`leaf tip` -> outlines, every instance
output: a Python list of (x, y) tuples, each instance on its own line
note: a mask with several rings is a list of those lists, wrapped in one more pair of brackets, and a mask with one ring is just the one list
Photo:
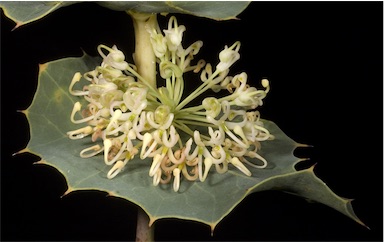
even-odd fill
[(368, 226), (358, 218), (357, 217), (353, 219), (359, 224), (366, 228), (366, 229), (370, 230), (372, 229)]
[(345, 201), (345, 205), (347, 209), (347, 211), (346, 215), (351, 218), (356, 222), (369, 230), (371, 230), (355, 213), (352, 207), (352, 202), (356, 199), (345, 198), (339, 197)]
[(214, 231), (216, 227), (217, 224), (213, 223), (209, 224), (209, 225), (211, 229), (211, 237), (213, 237), (214, 233)]
[(314, 169), (317, 164), (318, 163), (314, 163), (313, 165), (308, 168), (308, 171), (312, 172), (313, 173), (314, 173)]
[(85, 50), (81, 48), (82, 53), (82, 57), (87, 56), (87, 54)]
[(24, 153), (30, 152), (31, 151), (27, 148), (25, 148), (12, 154), (12, 156), (14, 156)]
[(315, 163), (309, 158), (300, 158), (294, 163), (294, 167), (296, 171), (304, 170), (310, 168), (311, 168), (311, 166)]
[(16, 22), (16, 24), (12, 30), (10, 31), (14, 31), (15, 30), (24, 24), (23, 22)]
[(152, 216), (149, 215), (149, 222), (148, 226), (151, 227), (156, 220), (156, 218)]
[(43, 164), (47, 165), (48, 163), (48, 162), (42, 159), (38, 161), (33, 163), (35, 165)]
[(118, 197), (118, 194), (116, 192), (112, 191), (107, 191), (106, 197)]
[(39, 74), (43, 72), (47, 69), (48, 65), (48, 63), (43, 63), (45, 64), (39, 64)]
[(62, 198), (67, 195), (73, 191), (74, 191), (74, 189), (68, 185), (68, 188), (67, 189), (60, 198)]
[(23, 113), (26, 117), (28, 114), (28, 110), (17, 110), (18, 113)]
[(306, 148), (310, 148), (315, 147), (313, 145), (298, 143), (295, 144), (298, 149), (299, 147), (302, 148), (300, 147)]

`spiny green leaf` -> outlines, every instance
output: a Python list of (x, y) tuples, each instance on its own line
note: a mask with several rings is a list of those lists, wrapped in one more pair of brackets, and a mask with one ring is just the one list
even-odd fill
[(187, 14), (219, 20), (223, 20), (234, 19), (239, 14), (246, 9), (246, 8), (250, 3), (250, 1), (121, 1), (123, 2), (115, 1), (106, 1), (104, 2), (98, 2), (100, 5), (114, 10), (123, 11), (133, 10), (138, 12), (153, 13), (176, 13)]
[(93, 189), (105, 191), (112, 195), (124, 198), (140, 206), (149, 215), (151, 223), (161, 218), (178, 218), (199, 221), (209, 225), (212, 229), (236, 206), (250, 193), (267, 190), (276, 189), (288, 192), (326, 205), (335, 209), (363, 225), (353, 211), (350, 200), (342, 198), (331, 191), (313, 172), (313, 167), (302, 171), (296, 171), (294, 167), (300, 160), (294, 156), (293, 152), (299, 145), (283, 133), (273, 122), (264, 120), (266, 128), (275, 136), (275, 140), (263, 142), (260, 154), (268, 160), (268, 166), (264, 169), (251, 169), (253, 176), (249, 177), (232, 167), (226, 174), (218, 174), (212, 171), (205, 182), (197, 182), (182, 181), (179, 192), (174, 192), (170, 184), (154, 187), (148, 173), (151, 164), (150, 160), (134, 159), (128, 163), (125, 170), (112, 180), (107, 179), (107, 173), (110, 167), (105, 165), (101, 155), (86, 159), (80, 158), (79, 152), (93, 144), (90, 139), (70, 140), (65, 133), (81, 127), (70, 122), (70, 114), (74, 103), (80, 99), (69, 94), (68, 87), (75, 72), (79, 71), (83, 73), (93, 69), (100, 63), (100, 59), (85, 55), (80, 58), (67, 58), (47, 63), (40, 66), (38, 89), (31, 105), (25, 112), (30, 124), (31, 139), (25, 150), (36, 154), (42, 157), (43, 162), (56, 168), (64, 175), (68, 183), (68, 191)]
[[(153, 13), (178, 13), (187, 14), (219, 20), (224, 20), (233, 19), (245, 9), (249, 5), (250, 1), (166, 1), (96, 1), (96, 3), (102, 6), (113, 10), (122, 11), (134, 10), (138, 12)], [(7, 1), (0, 1), (0, 6), (4, 11), (5, 15), (16, 23), (16, 28), (20, 26), (40, 19), (60, 8), (82, 2), (76, 1), (23, 1), (19, 2)]]
[(3, 10), (5, 15), (16, 23), (15, 29), (20, 26), (40, 19), (44, 17), (50, 13), (62, 7), (71, 5), (78, 2), (70, 1), (1, 1), (0, 6)]

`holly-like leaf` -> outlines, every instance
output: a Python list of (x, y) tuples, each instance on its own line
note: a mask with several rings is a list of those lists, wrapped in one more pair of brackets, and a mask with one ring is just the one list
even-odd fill
[(275, 136), (274, 140), (262, 142), (261, 155), (268, 160), (268, 166), (264, 169), (251, 169), (253, 175), (249, 178), (232, 166), (226, 174), (218, 174), (212, 170), (205, 182), (196, 182), (182, 181), (179, 192), (174, 192), (170, 184), (156, 186), (152, 186), (152, 179), (148, 174), (151, 164), (150, 160), (133, 159), (127, 164), (126, 169), (111, 180), (106, 177), (110, 167), (105, 165), (101, 155), (86, 159), (80, 158), (79, 153), (82, 149), (89, 147), (93, 141), (89, 139), (71, 140), (67, 137), (66, 132), (80, 127), (70, 122), (70, 114), (74, 103), (80, 99), (69, 94), (68, 89), (74, 73), (79, 71), (83, 73), (93, 69), (100, 63), (100, 59), (85, 55), (80, 58), (67, 58), (47, 63), (40, 66), (38, 90), (30, 107), (24, 112), (30, 124), (31, 139), (24, 151), (30, 152), (42, 157), (41, 163), (55, 167), (64, 175), (68, 183), (68, 192), (76, 190), (100, 190), (105, 191), (114, 196), (123, 198), (138, 205), (149, 215), (151, 223), (161, 218), (176, 218), (199, 221), (209, 225), (212, 229), (248, 195), (254, 192), (276, 189), (291, 193), (326, 205), (339, 211), (359, 223), (363, 225), (352, 209), (351, 200), (342, 198), (331, 191), (313, 172), (313, 167), (298, 172), (294, 166), (301, 160), (293, 155), (293, 151), (300, 145), (288, 137), (273, 122), (264, 120), (266, 128)]
[[(187, 14), (219, 20), (224, 20), (233, 19), (244, 10), (249, 5), (250, 1), (96, 1), (98, 5), (117, 11), (126, 11), (133, 10), (138, 12), (151, 13), (178, 13)], [(5, 15), (16, 23), (15, 29), (20, 26), (40, 19), (60, 8), (82, 2), (76, 1), (32, 1), (24, 2), (5, 1), (0, 2), (0, 6), (3, 10)]]
[(23, 25), (40, 19), (44, 17), (50, 13), (62, 7), (71, 5), (79, 2), (69, 1), (11, 1), (2, 1), (0, 4), (0, 8), (2, 8), (6, 16), (16, 23), (15, 28), (19, 27)]
[(222, 20), (235, 19), (241, 12), (245, 10), (250, 3), (250, 1), (103, 1), (98, 3), (99, 5), (115, 10), (120, 11), (124, 11), (133, 10), (138, 12), (151, 13), (177, 13), (186, 14), (209, 18), (217, 20)]

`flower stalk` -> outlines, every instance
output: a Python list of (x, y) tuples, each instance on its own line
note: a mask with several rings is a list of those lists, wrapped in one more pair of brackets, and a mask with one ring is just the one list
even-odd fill
[(157, 15), (137, 12), (131, 10), (127, 12), (132, 18), (133, 22), (135, 37), (135, 46), (134, 61), (137, 68), (137, 72), (154, 88), (156, 88), (156, 58), (151, 42), (150, 34), (148, 30), (152, 29), (156, 29), (158, 24), (157, 21)]

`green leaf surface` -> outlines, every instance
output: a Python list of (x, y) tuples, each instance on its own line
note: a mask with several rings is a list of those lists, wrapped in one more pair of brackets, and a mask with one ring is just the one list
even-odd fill
[(50, 13), (62, 7), (71, 5), (79, 2), (69, 1), (0, 1), (0, 6), (3, 10), (5, 15), (16, 23), (16, 28), (20, 26), (40, 19), (44, 17)]
[(250, 3), (250, 1), (103, 1), (98, 3), (100, 5), (114, 10), (123, 11), (133, 10), (138, 12), (153, 13), (177, 13), (186, 14), (209, 18), (217, 20), (224, 20), (233, 19), (244, 10)]
[[(178, 13), (187, 14), (219, 20), (224, 20), (233, 19), (244, 10), (249, 5), (250, 1), (96, 1), (96, 3), (102, 6), (113, 10), (122, 11), (134, 10), (138, 12), (153, 13)], [(16, 23), (16, 27), (38, 20), (44, 17), (57, 9), (77, 3), (82, 3), (79, 1), (0, 1), (0, 6), (3, 10), (5, 15)]]
[(270, 121), (264, 120), (266, 128), (275, 136), (275, 140), (262, 142), (260, 154), (268, 160), (268, 166), (264, 169), (251, 169), (253, 175), (249, 178), (232, 166), (226, 174), (219, 174), (212, 170), (205, 182), (197, 182), (182, 181), (179, 192), (174, 192), (171, 184), (152, 186), (152, 179), (148, 174), (151, 163), (149, 159), (145, 160), (135, 159), (128, 163), (125, 170), (111, 180), (106, 177), (110, 167), (104, 164), (102, 155), (86, 159), (80, 158), (79, 153), (82, 149), (89, 147), (92, 143), (90, 139), (70, 140), (65, 133), (81, 127), (70, 122), (70, 114), (74, 103), (80, 99), (68, 93), (68, 87), (75, 72), (79, 71), (83, 73), (92, 69), (100, 63), (100, 59), (85, 55), (80, 58), (67, 58), (47, 63), (40, 66), (38, 90), (30, 107), (25, 112), (30, 124), (31, 139), (25, 150), (43, 157), (39, 163), (47, 164), (56, 168), (64, 175), (68, 183), (68, 192), (76, 190), (100, 190), (105, 191), (114, 196), (122, 197), (140, 206), (149, 215), (151, 223), (161, 218), (178, 218), (199, 221), (209, 225), (213, 229), (228, 214), (250, 193), (275, 189), (291, 193), (326, 205), (339, 211), (359, 223), (363, 224), (354, 213), (351, 204), (351, 200), (342, 198), (331, 191), (324, 182), (315, 176), (313, 168), (297, 171), (294, 167), (300, 160), (292, 154), (299, 145), (283, 133), (276, 124)]

